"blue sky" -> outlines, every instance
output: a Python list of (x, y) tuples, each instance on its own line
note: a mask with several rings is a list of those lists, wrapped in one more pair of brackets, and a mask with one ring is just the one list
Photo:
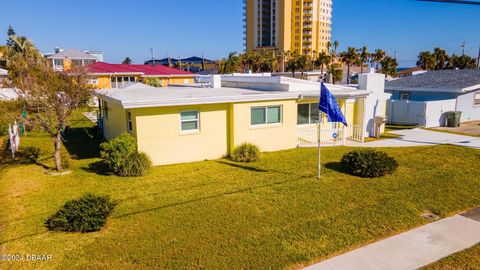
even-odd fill
[[(242, 0), (138, 0), (134, 1), (120, 0), (83, 0), (56, 1), (46, 0), (25, 0), (2, 2), (2, 14), (0, 18), (0, 30), (5, 32), (9, 24), (13, 25), (18, 34), (25, 35), (32, 39), (40, 50), (47, 52), (52, 51), (55, 46), (104, 51), (106, 62), (121, 62), (127, 55), (139, 64), (150, 57), (150, 47), (155, 50), (157, 58), (169, 57), (185, 57), (204, 54), (208, 58), (216, 59), (225, 56), (231, 51), (242, 51)], [(414, 65), (418, 51), (430, 49), (436, 46), (444, 47), (449, 52), (461, 53), (460, 45), (466, 40), (466, 53), (476, 57), (480, 43), (480, 6), (470, 6), (417, 2), (413, 0), (334, 0), (333, 39), (340, 41), (342, 47), (367, 45), (371, 50), (381, 48), (392, 54), (396, 51), (401, 67)]]

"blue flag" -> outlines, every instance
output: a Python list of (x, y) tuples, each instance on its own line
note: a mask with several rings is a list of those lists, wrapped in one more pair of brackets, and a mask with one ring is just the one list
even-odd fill
[(327, 114), (328, 118), (328, 122), (340, 122), (347, 126), (347, 122), (335, 98), (325, 85), (322, 82), (321, 87), (321, 93), (319, 105), (319, 110), (324, 113)]

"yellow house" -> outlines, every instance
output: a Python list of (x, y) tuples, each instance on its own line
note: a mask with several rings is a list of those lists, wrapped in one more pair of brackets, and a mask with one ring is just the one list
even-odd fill
[(189, 72), (167, 67), (162, 65), (149, 65), (127, 64), (113, 64), (101, 62), (96, 62), (88, 66), (89, 73), (92, 77), (90, 82), (93, 87), (97, 89), (103, 89), (118, 88), (136, 82), (144, 82), (149, 81), (159, 87), (167, 87), (172, 84), (179, 85), (194, 84), (194, 74)]
[[(247, 142), (256, 144), (263, 151), (275, 151), (294, 148), (300, 146), (315, 146), (317, 142), (317, 135), (319, 119), (318, 106), (320, 84), (291, 78), (264, 76), (222, 76), (220, 85), (214, 83), (211, 88), (179, 87), (163, 91), (141, 84), (136, 84), (116, 90), (97, 90), (96, 95), (100, 101), (100, 121), (105, 139), (112, 139), (124, 132), (129, 132), (137, 139), (138, 149), (148, 154), (155, 165), (161, 165), (217, 159), (232, 152), (235, 146)], [(327, 123), (325, 116), (322, 122), (322, 144), (343, 145), (349, 140), (362, 141), (364, 137), (374, 135), (373, 130), (368, 130), (372, 120), (366, 117), (384, 116), (385, 107), (377, 106), (388, 96), (382, 96), (375, 101), (374, 89), (361, 89), (339, 86), (327, 85), (336, 97), (347, 119), (348, 127), (335, 123)], [(364, 74), (363, 84), (367, 87), (376, 87), (384, 76), (379, 74)], [(374, 108), (368, 108), (369, 104), (376, 104)], [(372, 109), (372, 115), (365, 111)], [(380, 86), (379, 93), (384, 90)]]

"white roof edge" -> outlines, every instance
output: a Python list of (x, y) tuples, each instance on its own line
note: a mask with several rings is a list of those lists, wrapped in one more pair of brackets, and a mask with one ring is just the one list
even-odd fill
[(142, 108), (158, 107), (179, 106), (210, 104), (232, 103), (243, 102), (265, 101), (280, 100), (289, 100), (298, 99), (298, 94), (291, 94), (287, 95), (283, 94), (259, 94), (246, 97), (245, 96), (237, 97), (233, 96), (229, 97), (223, 97), (215, 98), (217, 97), (205, 98), (177, 99), (169, 99), (161, 101), (155, 101), (123, 102), (113, 99), (117, 103), (121, 104), (123, 108), (127, 109)]
[(474, 91), (480, 89), (480, 84), (476, 84), (478, 85), (474, 85), (470, 87), (464, 88), (462, 90), (463, 93), (468, 93), (466, 92)]
[(463, 93), (464, 91), (464, 89), (458, 88), (435, 88), (415, 87), (390, 87), (386, 86), (385, 89), (387, 91), (409, 91), (428, 92), (442, 92), (459, 93)]

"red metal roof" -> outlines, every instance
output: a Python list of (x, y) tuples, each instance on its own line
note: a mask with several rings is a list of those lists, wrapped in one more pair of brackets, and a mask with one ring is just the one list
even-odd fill
[(112, 64), (101, 62), (97, 62), (88, 66), (89, 73), (100, 74), (138, 74), (146, 76), (159, 76), (186, 75), (193, 75), (193, 73), (161, 65), (155, 65), (129, 64), (131, 65), (123, 64)]

